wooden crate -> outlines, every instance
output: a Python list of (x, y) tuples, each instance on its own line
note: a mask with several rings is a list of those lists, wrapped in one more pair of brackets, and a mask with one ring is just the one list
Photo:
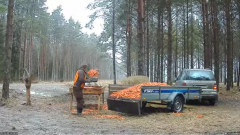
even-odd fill
[(83, 92), (83, 94), (90, 94), (91, 96), (91, 94), (95, 95), (99, 95), (103, 93), (103, 90), (101, 86), (95, 86), (91, 87), (84, 87)]
[[(97, 95), (98, 97), (98, 110), (100, 110), (101, 98), (102, 96), (102, 104), (104, 104), (104, 87), (100, 86), (93, 86), (89, 87), (84, 87), (83, 91), (83, 95)], [(70, 105), (70, 111), (72, 110), (73, 96), (73, 88), (71, 88), (73, 87), (69, 88), (69, 93), (71, 94)]]

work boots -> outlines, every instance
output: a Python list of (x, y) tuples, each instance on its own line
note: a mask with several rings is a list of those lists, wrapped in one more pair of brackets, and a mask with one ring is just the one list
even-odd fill
[(80, 115), (82, 114), (82, 110), (84, 109), (80, 108), (82, 109), (77, 109), (77, 114)]

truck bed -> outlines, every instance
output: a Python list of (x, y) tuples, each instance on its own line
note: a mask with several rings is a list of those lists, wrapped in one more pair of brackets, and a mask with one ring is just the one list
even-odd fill
[(163, 104), (161, 103), (167, 104), (168, 108), (172, 109), (175, 111), (173, 107), (175, 103), (176, 102), (180, 100), (182, 109), (176, 111), (182, 111), (184, 103), (186, 102), (186, 99), (200, 99), (201, 89), (200, 87), (186, 87), (182, 86), (178, 87), (170, 86), (142, 86), (140, 91), (141, 93), (140, 99), (122, 98), (118, 98), (109, 96), (107, 99), (108, 107), (109, 110), (111, 110), (126, 113), (141, 115), (141, 111), (144, 106), (148, 101), (148, 103), (152, 103), (156, 101), (160, 101), (156, 104)]

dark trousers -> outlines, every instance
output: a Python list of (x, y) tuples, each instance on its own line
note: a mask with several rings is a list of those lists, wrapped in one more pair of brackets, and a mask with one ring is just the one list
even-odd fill
[(77, 105), (77, 109), (83, 109), (84, 102), (83, 95), (83, 91), (82, 93), (83, 89), (78, 87), (73, 87), (73, 93), (76, 99)]

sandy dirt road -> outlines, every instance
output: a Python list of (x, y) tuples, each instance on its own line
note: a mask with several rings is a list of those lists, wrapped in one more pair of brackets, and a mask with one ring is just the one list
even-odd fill
[[(237, 90), (229, 92), (220, 91), (220, 99), (216, 106), (209, 106), (207, 103), (203, 104), (186, 105), (183, 113), (179, 115), (172, 113), (167, 113), (163, 111), (165, 109), (154, 108), (154, 110), (140, 117), (133, 116), (129, 116), (125, 114), (121, 114), (104, 109), (99, 112), (95, 110), (91, 113), (87, 113), (80, 117), (75, 115), (72, 115), (69, 110), (69, 100), (70, 96), (68, 93), (68, 85), (65, 83), (39, 83), (33, 84), (31, 89), (32, 93), (31, 102), (32, 100), (32, 106), (26, 106), (24, 103), (26, 102), (25, 98), (24, 85), (20, 83), (10, 84), (10, 100), (6, 102), (2, 102), (0, 105), (0, 132), (7, 131), (15, 131), (22, 135), (49, 134), (161, 134), (165, 133), (188, 134), (192, 133), (196, 134), (211, 133), (209, 134), (219, 133), (221, 134), (229, 132), (240, 132), (240, 94)], [(84, 96), (86, 104), (96, 104), (96, 97), (92, 96)], [(120, 116), (117, 118), (106, 118), (105, 115), (115, 115)], [(89, 105), (84, 109), (86, 110), (92, 105)], [(107, 81), (102, 83), (102, 85), (106, 85)], [(0, 90), (2, 86), (0, 83)]]

